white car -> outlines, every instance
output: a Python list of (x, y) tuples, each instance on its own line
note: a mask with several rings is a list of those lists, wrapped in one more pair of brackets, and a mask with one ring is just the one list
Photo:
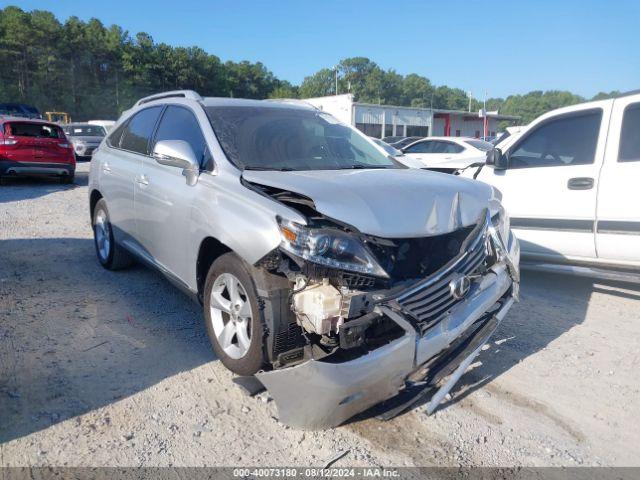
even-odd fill
[(475, 138), (463, 137), (428, 137), (413, 143), (402, 149), (406, 157), (417, 160), (426, 168), (446, 173), (454, 173), (476, 163), (484, 163), (486, 159), (486, 153), (493, 148), (493, 144)]
[(569, 272), (577, 274), (633, 281), (640, 279), (640, 157), (640, 93), (636, 91), (613, 99), (585, 103), (555, 110), (543, 115), (524, 128), (519, 134), (508, 138), (488, 155), (486, 168), (470, 168), (461, 174), (490, 184), (502, 192), (504, 205), (511, 217), (511, 224), (521, 243), (523, 257), (529, 266), (537, 269)]
[(380, 139), (372, 138), (373, 142), (380, 147), (389, 155), (390, 155), (397, 161), (408, 168), (425, 169), (424, 165), (420, 161), (410, 157), (406, 155), (400, 150), (389, 144)]

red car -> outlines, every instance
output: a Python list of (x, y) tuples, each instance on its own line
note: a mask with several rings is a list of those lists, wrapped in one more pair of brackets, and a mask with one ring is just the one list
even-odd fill
[(76, 165), (73, 147), (67, 139), (61, 127), (55, 124), (40, 120), (9, 117), (0, 117), (0, 178), (7, 176), (28, 175), (50, 175), (59, 176), (62, 183), (72, 183), (74, 178)]

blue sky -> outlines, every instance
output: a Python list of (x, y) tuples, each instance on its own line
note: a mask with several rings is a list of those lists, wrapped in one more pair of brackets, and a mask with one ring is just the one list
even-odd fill
[(589, 97), (600, 91), (640, 89), (640, 0), (537, 1), (404, 1), (272, 0), (266, 1), (214, 0), (112, 0), (106, 1), (38, 0), (0, 1), (0, 6), (15, 4), (26, 10), (39, 9), (51, 10), (61, 21), (74, 14), (84, 20), (95, 17), (108, 25), (116, 23), (133, 33), (144, 30), (157, 41), (177, 46), (197, 45), (224, 60), (261, 61), (279, 77), (297, 83), (320, 68), (333, 66), (341, 58), (366, 55), (385, 69), (393, 68), (400, 74), (416, 73), (427, 76), (434, 83), (471, 90), (476, 97), (501, 96), (533, 90), (564, 89)]

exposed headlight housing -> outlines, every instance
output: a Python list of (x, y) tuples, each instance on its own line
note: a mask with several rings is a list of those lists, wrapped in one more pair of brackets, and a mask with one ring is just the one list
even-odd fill
[(280, 246), (284, 251), (308, 261), (331, 268), (350, 271), (368, 275), (388, 278), (388, 275), (364, 245), (352, 235), (334, 228), (309, 228), (292, 222), (278, 219), (281, 236), (281, 242)]

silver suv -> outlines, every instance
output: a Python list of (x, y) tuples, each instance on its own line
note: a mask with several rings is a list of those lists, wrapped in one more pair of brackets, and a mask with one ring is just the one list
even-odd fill
[(394, 412), (408, 408), (428, 387), (441, 386), (427, 407), (432, 410), (453, 386), (517, 298), (519, 250), (496, 190), (483, 183), (442, 174), (404, 168), (367, 137), (325, 113), (297, 100), (280, 102), (201, 97), (192, 91), (177, 91), (146, 97), (124, 114), (93, 156), (89, 184), (91, 215), (98, 261), (110, 271), (128, 266), (134, 258), (157, 269), (203, 305), (206, 328), (217, 357), (233, 372), (260, 382), (277, 401), (281, 421), (302, 428), (332, 427), (369, 407), (397, 395), (404, 400)]

